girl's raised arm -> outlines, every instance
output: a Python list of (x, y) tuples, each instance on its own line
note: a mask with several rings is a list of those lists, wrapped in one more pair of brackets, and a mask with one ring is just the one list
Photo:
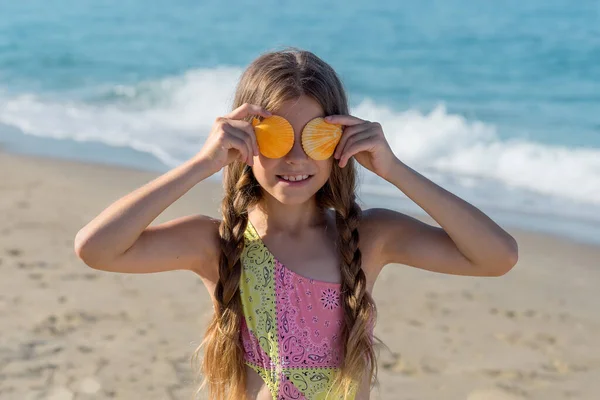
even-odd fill
[(211, 237), (218, 234), (218, 223), (204, 216), (180, 218), (154, 227), (148, 227), (155, 218), (196, 184), (212, 174), (211, 168), (203, 159), (192, 159), (162, 175), (114, 202), (79, 231), (76, 236), (74, 245), (76, 254), (90, 267), (113, 272), (145, 273), (179, 269), (201, 268), (201, 259), (209, 261), (211, 252), (210, 248), (216, 241)]
[(200, 182), (236, 159), (251, 164), (253, 155), (259, 154), (252, 124), (241, 119), (249, 115), (270, 116), (267, 111), (255, 105), (244, 104), (226, 116), (217, 118), (206, 142), (201, 151), (191, 159), (114, 202), (79, 231), (75, 237), (74, 248), (79, 258), (92, 268), (113, 272), (144, 273), (183, 269), (193, 270), (203, 277), (217, 279), (219, 246), (218, 220), (199, 215), (180, 218), (152, 227), (148, 227), (166, 208)]

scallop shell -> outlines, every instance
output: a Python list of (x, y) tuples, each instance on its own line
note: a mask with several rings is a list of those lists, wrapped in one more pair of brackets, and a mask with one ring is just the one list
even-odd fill
[(342, 125), (328, 123), (321, 117), (311, 120), (305, 127), (302, 134), (302, 145), (304, 150), (308, 156), (315, 160), (324, 160), (330, 157), (333, 153), (342, 136)]
[(287, 120), (277, 115), (272, 116), (261, 120), (253, 118), (252, 123), (255, 132), (259, 150), (265, 157), (272, 158), (279, 158), (284, 156), (292, 149), (294, 142), (294, 133), (293, 128)]

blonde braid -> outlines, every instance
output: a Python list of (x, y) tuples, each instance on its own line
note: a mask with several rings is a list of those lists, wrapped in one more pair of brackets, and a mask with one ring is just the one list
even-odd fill
[(243, 313), (239, 289), (239, 282), (241, 274), (241, 255), (244, 249), (244, 235), (248, 222), (248, 208), (258, 200), (257, 184), (249, 168), (238, 165), (225, 170), (225, 195), (222, 202), (222, 221), (219, 228), (221, 251), (219, 266), (219, 279), (214, 290), (214, 315), (207, 328), (204, 340), (195, 353), (194, 360), (198, 359), (201, 348), (204, 347), (204, 356), (201, 369), (204, 379), (197, 392), (198, 394), (208, 383), (210, 399), (222, 400), (245, 399), (246, 376), (243, 357), (243, 350), (239, 336), (241, 320)]

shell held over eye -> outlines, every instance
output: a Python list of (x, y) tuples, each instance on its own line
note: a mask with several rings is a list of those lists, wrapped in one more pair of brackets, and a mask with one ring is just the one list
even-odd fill
[(273, 116), (266, 118), (261, 121), (257, 118), (253, 118), (252, 123), (255, 133), (259, 150), (265, 157), (272, 158), (281, 158), (292, 149), (294, 142), (294, 133), (293, 128), (287, 120), (274, 114)]
[(315, 160), (324, 160), (330, 157), (333, 153), (342, 136), (342, 125), (328, 123), (322, 118), (315, 118), (305, 126), (302, 136), (302, 145), (304, 150), (308, 156)]

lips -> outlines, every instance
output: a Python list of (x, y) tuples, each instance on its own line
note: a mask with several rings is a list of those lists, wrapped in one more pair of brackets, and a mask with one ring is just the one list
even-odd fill
[(291, 184), (300, 184), (304, 183), (308, 181), (312, 178), (313, 175), (307, 174), (285, 174), (283, 175), (277, 175), (277, 177), (279, 181)]
[(312, 175), (306, 174), (283, 174), (277, 176), (287, 181), (301, 181), (306, 179), (310, 177)]

